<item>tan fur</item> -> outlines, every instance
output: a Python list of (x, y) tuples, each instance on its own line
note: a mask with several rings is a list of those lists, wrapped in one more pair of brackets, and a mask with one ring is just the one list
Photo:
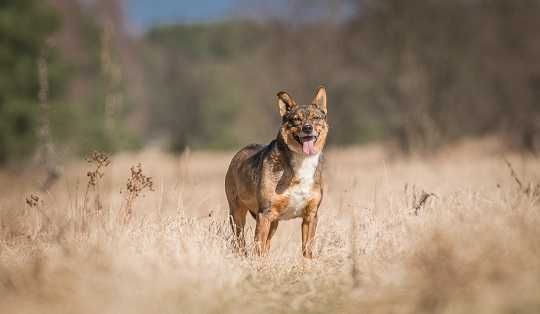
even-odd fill
[[(314, 99), (310, 104), (303, 106), (298, 105), (287, 92), (278, 92), (278, 107), (282, 119), (282, 123), (276, 139), (266, 146), (255, 144), (246, 146), (233, 157), (225, 178), (225, 189), (230, 209), (231, 225), (236, 236), (235, 244), (239, 251), (245, 252), (244, 227), (248, 211), (256, 220), (255, 241), (257, 253), (261, 256), (269, 251), (271, 239), (281, 219), (302, 218), (302, 252), (305, 257), (312, 258), (312, 245), (317, 223), (317, 212), (323, 196), (321, 171), (322, 167), (322, 154), (328, 131), (326, 90), (321, 86), (316, 92)], [(315, 154), (309, 156), (303, 152), (302, 142), (312, 138), (316, 139), (314, 143)]]

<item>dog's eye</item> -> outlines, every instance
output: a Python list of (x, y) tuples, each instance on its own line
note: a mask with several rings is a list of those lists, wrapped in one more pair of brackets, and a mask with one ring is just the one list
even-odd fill
[(295, 124), (299, 124), (301, 123), (301, 119), (298, 117), (292, 117), (290, 120), (291, 123), (297, 125)]

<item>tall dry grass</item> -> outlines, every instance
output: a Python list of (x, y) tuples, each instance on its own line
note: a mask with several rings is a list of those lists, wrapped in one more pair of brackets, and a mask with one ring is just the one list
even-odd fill
[[(502, 153), (494, 140), (461, 144), (434, 155), (390, 159), (379, 146), (331, 151), (327, 154), (325, 194), (316, 241), (316, 259), (310, 261), (302, 259), (300, 249), (300, 221), (281, 222), (269, 255), (265, 258), (235, 256), (232, 251), (223, 186), (224, 173), (231, 154), (189, 153), (176, 157), (153, 151), (113, 156), (95, 185), (87, 189), (87, 172), (95, 170), (95, 163), (76, 162), (67, 166), (63, 177), (48, 194), (36, 194), (41, 174), (30, 171), (22, 174), (2, 173), (0, 207), (0, 313), (392, 313), (540, 313), (540, 200), (540, 161), (534, 157)], [(143, 175), (151, 178), (154, 190), (144, 189), (131, 201), (131, 219), (120, 220), (130, 194), (127, 185), (131, 167), (141, 162)], [(254, 224), (250, 222), (247, 233), (252, 235)]]

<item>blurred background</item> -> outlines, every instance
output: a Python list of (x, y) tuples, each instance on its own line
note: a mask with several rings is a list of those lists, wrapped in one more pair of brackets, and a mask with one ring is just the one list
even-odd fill
[(328, 89), (331, 130), (329, 143), (335, 147), (380, 141), (404, 153), (436, 150), (446, 144), (468, 137), (495, 136), (510, 150), (540, 151), (540, 0), (314, 0), (270, 1), (218, 0), (187, 1), (165, 0), (4, 0), (0, 4), (0, 165), (6, 166), (58, 159), (85, 154), (93, 150), (112, 152), (154, 146), (180, 152), (186, 148), (226, 150), (237, 148), (251, 142), (269, 142), (275, 135), (279, 122), (275, 97), (277, 91), (286, 89), (301, 103), (310, 102), (314, 88), (323, 83)]

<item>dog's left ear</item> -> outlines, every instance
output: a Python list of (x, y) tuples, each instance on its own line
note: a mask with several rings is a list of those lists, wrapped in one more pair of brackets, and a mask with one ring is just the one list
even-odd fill
[(314, 104), (321, 110), (326, 114), (327, 114), (327, 100), (326, 89), (322, 86), (321, 86), (317, 88), (315, 95), (315, 97), (312, 103)]

